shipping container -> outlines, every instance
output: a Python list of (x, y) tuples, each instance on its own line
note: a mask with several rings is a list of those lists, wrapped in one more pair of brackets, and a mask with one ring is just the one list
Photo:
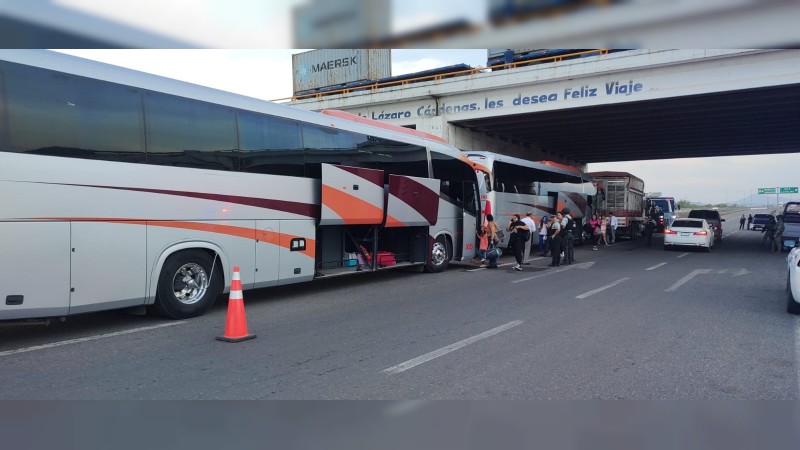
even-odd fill
[(295, 94), (324, 87), (344, 86), (348, 83), (366, 80), (376, 80), (391, 76), (391, 51), (387, 49), (320, 49), (293, 55), (293, 90)]

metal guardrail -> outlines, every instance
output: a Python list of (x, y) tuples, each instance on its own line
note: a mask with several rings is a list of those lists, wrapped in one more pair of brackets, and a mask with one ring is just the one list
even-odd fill
[(271, 100), (274, 102), (281, 102), (294, 101), (311, 98), (320, 98), (324, 96), (339, 94), (345, 95), (355, 91), (360, 91), (369, 90), (374, 92), (383, 87), (402, 85), (424, 81), (436, 81), (446, 78), (465, 75), (472, 75), (485, 72), (496, 69), (509, 69), (527, 66), (534, 64), (550, 62), (556, 63), (568, 59), (572, 59), (591, 54), (602, 55), (607, 55), (610, 49), (593, 49), (583, 51), (514, 62), (498, 64), (486, 67), (480, 67), (467, 70), (456, 71), (447, 73), (407, 79), (384, 82), (378, 82), (365, 85), (289, 97)]

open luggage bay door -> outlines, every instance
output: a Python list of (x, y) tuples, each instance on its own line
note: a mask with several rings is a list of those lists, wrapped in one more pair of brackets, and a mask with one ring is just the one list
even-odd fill
[(423, 178), (390, 174), (385, 227), (431, 226), (437, 222), (440, 196), (439, 195), (441, 182), (437, 179)]
[(380, 170), (335, 165), (322, 163), (322, 189), (321, 204), (322, 202), (320, 225), (377, 225), (382, 223), (384, 214), (384, 172)]

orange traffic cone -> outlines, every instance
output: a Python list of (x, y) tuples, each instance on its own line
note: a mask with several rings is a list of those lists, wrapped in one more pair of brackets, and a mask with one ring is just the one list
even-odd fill
[(243, 300), (241, 280), (238, 265), (233, 268), (232, 282), (230, 290), (225, 332), (224, 336), (217, 336), (216, 339), (227, 342), (238, 342), (256, 338), (256, 335), (248, 334)]

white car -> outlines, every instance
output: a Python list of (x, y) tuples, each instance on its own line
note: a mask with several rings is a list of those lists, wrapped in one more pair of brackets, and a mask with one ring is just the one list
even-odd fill
[(687, 218), (675, 220), (672, 225), (664, 230), (664, 249), (666, 250), (675, 246), (683, 246), (700, 247), (710, 251), (714, 243), (714, 230), (705, 219)]
[(793, 314), (800, 314), (800, 243), (796, 243), (795, 247), (790, 252), (787, 258), (788, 271), (787, 282), (787, 312)]

